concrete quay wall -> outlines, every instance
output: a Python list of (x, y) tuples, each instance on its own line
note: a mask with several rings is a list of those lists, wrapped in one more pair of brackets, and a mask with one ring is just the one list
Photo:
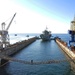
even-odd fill
[[(12, 55), (16, 53), (21, 50), (35, 41), (36, 41), (36, 37), (32, 38), (29, 38), (31, 39), (20, 41), (22, 42), (17, 42), (7, 47), (2, 49), (1, 51), (0, 49), (0, 56), (4, 56), (2, 55), (8, 56)], [(8, 60), (2, 59), (0, 57), (0, 67), (1, 67), (8, 63)]]
[(63, 44), (60, 39), (56, 39), (56, 42), (60, 47), (71, 59), (75, 59), (75, 54), (68, 48), (67, 44), (63, 41)]
[(29, 38), (31, 39), (20, 41), (22, 42), (17, 42), (7, 47), (2, 50), (1, 54), (7, 55), (11, 55), (19, 51), (20, 50), (21, 50), (32, 43), (36, 40), (35, 36), (34, 38)]

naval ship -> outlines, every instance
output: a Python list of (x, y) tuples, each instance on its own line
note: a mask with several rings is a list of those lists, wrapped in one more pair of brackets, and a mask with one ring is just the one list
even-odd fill
[(47, 41), (51, 40), (51, 31), (48, 31), (48, 30), (47, 26), (46, 28), (40, 36), (43, 41)]

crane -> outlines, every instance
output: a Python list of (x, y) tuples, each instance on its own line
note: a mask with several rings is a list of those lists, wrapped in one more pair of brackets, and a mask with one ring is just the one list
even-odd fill
[(6, 25), (4, 21), (1, 25), (2, 26), (2, 30), (0, 30), (0, 48), (3, 48), (8, 46), (9, 44), (10, 46), (9, 37), (8, 30), (13, 20), (16, 15), (16, 12), (13, 16), (6, 29), (5, 30), (5, 25)]
[(69, 31), (69, 33), (71, 37), (71, 39), (69, 41), (70, 46), (71, 44), (74, 45), (75, 44), (75, 17), (74, 15), (74, 20), (72, 21), (71, 22), (71, 27)]

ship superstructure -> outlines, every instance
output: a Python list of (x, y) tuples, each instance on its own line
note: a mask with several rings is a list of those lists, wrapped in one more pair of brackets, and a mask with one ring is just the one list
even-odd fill
[(48, 31), (47, 26), (46, 28), (40, 36), (43, 41), (49, 41), (51, 38), (51, 31)]

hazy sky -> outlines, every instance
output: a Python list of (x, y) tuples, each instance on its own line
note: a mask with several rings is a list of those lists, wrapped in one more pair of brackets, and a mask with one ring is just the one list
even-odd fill
[[(53, 32), (51, 33), (68, 33), (68, 29), (70, 29), (70, 22), (73, 20), (75, 12), (75, 0), (0, 0), (0, 25), (3, 21), (4, 22), (6, 23), (6, 27), (7, 27), (9, 23), (15, 12), (17, 13), (8, 31), (11, 33), (42, 33), (42, 32), (46, 27), (47, 25), (48, 29), (49, 30)], [(0, 28), (1, 30), (1, 25)]]

